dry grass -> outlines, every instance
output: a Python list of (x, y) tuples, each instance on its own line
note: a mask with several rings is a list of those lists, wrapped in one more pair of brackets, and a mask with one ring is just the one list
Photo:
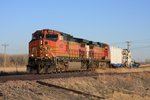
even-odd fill
[(150, 67), (142, 67), (140, 68), (114, 68), (116, 69), (112, 68), (100, 69), (95, 70), (97, 71), (95, 72), (101, 73), (105, 73), (109, 72), (120, 73), (133, 72), (142, 72), (149, 71), (150, 73)]
[[(98, 69), (97, 68), (96, 72), (101, 73), (108, 73), (106, 72), (110, 73), (108, 72), (120, 73), (133, 72), (141, 72), (150, 71), (150, 67), (142, 67), (138, 68), (130, 68), (132, 69), (128, 68), (115, 68), (117, 69), (112, 68)], [(19, 66), (15, 67), (7, 67), (3, 68), (5, 67), (0, 67), (0, 72), (17, 72), (15, 71), (21, 72), (25, 72), (26, 70), (26, 66)]]
[(26, 66), (18, 66), (16, 67), (7, 67), (3, 68), (5, 67), (0, 67), (0, 72), (25, 72), (26, 70)]
[(148, 67), (149, 66), (150, 68), (150, 64), (144, 64), (140, 66), (143, 67)]

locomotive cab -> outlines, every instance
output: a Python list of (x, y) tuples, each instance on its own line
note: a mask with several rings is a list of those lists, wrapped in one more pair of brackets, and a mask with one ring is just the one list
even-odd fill
[[(36, 70), (38, 66), (48, 66), (52, 65), (53, 62), (54, 64), (54, 59), (60, 56), (68, 56), (67, 51), (66, 53), (67, 48), (66, 46), (67, 42), (65, 41), (64, 40), (64, 35), (59, 32), (53, 30), (49, 30), (45, 29), (46, 30), (36, 31), (36, 32), (32, 34), (32, 39), (29, 43), (29, 59), (27, 67), (27, 69), (30, 73), (32, 71), (31, 68)], [(35, 73), (37, 73), (36, 71)]]
[(54, 47), (56, 43), (55, 43), (58, 39), (58, 34), (50, 34), (54, 32), (49, 32), (45, 30), (42, 31), (36, 31), (36, 32), (32, 34), (32, 38), (30, 42), (29, 43), (29, 58), (28, 62), (27, 69), (28, 72), (32, 72), (33, 74), (33, 72), (37, 73), (38, 70), (39, 73), (38, 67), (42, 65), (43, 63), (44, 65), (43, 60), (44, 59), (48, 59), (53, 56), (54, 56), (53, 53), (49, 54), (49, 50), (53, 47)]
[(34, 58), (41, 59), (49, 57), (52, 57), (56, 55), (50, 54), (49, 53), (50, 50), (54, 50), (56, 48), (56, 44), (59, 39), (59, 34), (56, 34), (56, 33), (44, 30), (42, 32), (38, 32), (38, 31), (32, 34), (32, 39), (29, 44), (29, 51), (30, 57)]

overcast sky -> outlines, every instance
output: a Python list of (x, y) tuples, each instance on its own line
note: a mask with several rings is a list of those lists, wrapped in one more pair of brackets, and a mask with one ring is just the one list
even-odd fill
[[(28, 43), (31, 38), (31, 34), (37, 30), (42, 29), (53, 29), (67, 33), (68, 33), (74, 36), (91, 40), (96, 41), (109, 43), (111, 45), (119, 47), (126, 48), (126, 44), (125, 41), (131, 41), (131, 50), (133, 54), (133, 58), (137, 60), (141, 60), (150, 59), (150, 52), (149, 54), (150, 48), (150, 0), (0, 0), (0, 45), (5, 43), (10, 45), (7, 48), (7, 53), (12, 54), (17, 54), (28, 53)], [(3, 48), (4, 47), (0, 46), (0, 53), (3, 53)]]

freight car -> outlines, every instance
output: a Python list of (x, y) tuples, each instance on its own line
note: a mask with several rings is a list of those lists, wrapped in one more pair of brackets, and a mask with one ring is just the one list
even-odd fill
[(46, 29), (42, 29), (44, 30), (39, 30), (33, 33), (32, 35), (32, 39), (29, 43), (29, 58), (27, 67), (27, 71), (31, 73), (44, 73), (57, 72), (73, 70), (92, 70), (96, 68), (106, 67), (110, 67), (110, 49), (108, 44), (104, 43), (97, 42), (86, 40), (87, 39), (76, 38), (68, 34), (54, 30)]

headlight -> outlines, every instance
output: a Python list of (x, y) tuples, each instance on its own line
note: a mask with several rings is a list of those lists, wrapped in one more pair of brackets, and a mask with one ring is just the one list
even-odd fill
[(43, 43), (42, 39), (40, 42), (41, 46)]
[(35, 55), (31, 54), (31, 58), (32, 57)]

